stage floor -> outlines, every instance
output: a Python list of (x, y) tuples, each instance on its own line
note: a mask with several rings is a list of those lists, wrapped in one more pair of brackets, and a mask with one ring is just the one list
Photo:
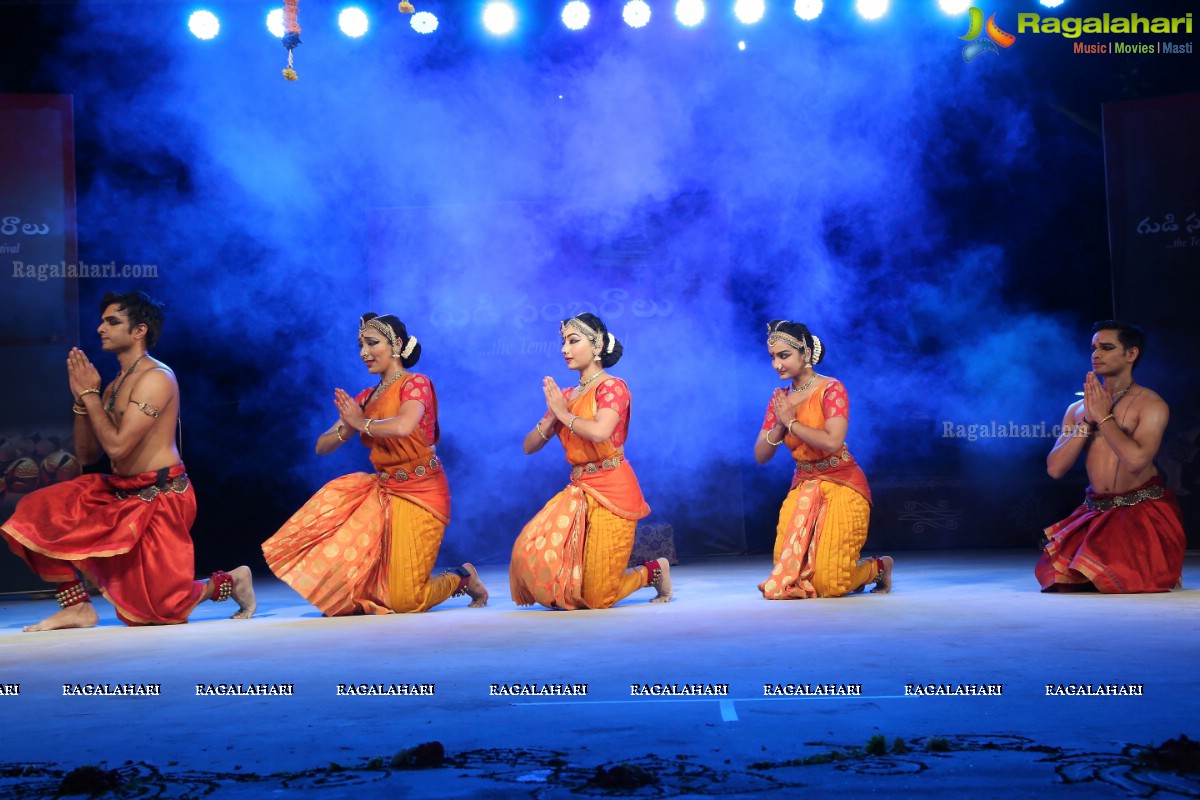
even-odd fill
[[(91, 777), (124, 781), (113, 797), (261, 797), (288, 791), (330, 799), (350, 796), (552, 798), (579, 795), (759, 797), (780, 790), (834, 788), (880, 796), (967, 792), (986, 797), (1200, 796), (1200, 776), (1180, 777), (1139, 759), (1139, 748), (1184, 735), (1200, 740), (1195, 713), (1200, 649), (1200, 591), (1187, 588), (1160, 596), (1040, 595), (1033, 577), (1034, 551), (898, 553), (893, 594), (768, 603), (754, 591), (769, 569), (767, 557), (710, 559), (675, 568), (676, 600), (652, 606), (646, 589), (610, 610), (577, 612), (519, 609), (508, 599), (506, 567), (480, 569), (493, 597), (487, 609), (468, 609), (462, 597), (424, 615), (325, 619), (284, 585), (258, 572), (258, 614), (252, 621), (226, 621), (232, 604), (205, 603), (185, 626), (129, 629), (116, 622), (108, 603), (96, 601), (102, 624), (96, 629), (26, 634), (20, 628), (52, 612), (53, 601), (10, 600), (0, 603), (0, 712), (6, 734), (0, 765), (0, 797), (50, 797), (75, 767), (101, 766)], [(407, 770), (392, 765), (393, 755), (427, 741), (444, 744), (447, 759), (439, 769)], [(492, 684), (586, 684), (586, 696), (494, 695)], [(433, 685), (432, 695), (338, 696), (338, 684)], [(64, 696), (81, 684), (158, 684), (159, 696)], [(198, 696), (198, 687), (220, 684), (292, 686), (292, 695)], [(633, 685), (686, 684), (725, 694), (631, 696)], [(764, 687), (790, 684), (859, 694), (764, 696)], [(1127, 695), (1047, 695), (1079, 684), (1118, 685)], [(931, 685), (993, 694), (911, 694)], [(615, 790), (607, 782), (643, 782), (649, 775), (658, 783), (638, 789)], [(1200, 567), (1200, 555), (1188, 554), (1184, 586)], [(597, 769), (620, 767), (598, 780)]]

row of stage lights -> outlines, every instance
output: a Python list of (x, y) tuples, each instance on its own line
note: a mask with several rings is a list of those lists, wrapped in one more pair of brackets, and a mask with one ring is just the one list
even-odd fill
[[(519, 17), (514, 6), (506, 0), (493, 0), (483, 7), (481, 18), (484, 28), (494, 35), (503, 36), (516, 30)], [(351, 6), (343, 9), (338, 16), (338, 25), (345, 35), (356, 38), (366, 35), (370, 26), (369, 17), (360, 7)], [(708, 15), (705, 0), (674, 0), (674, 15), (679, 24), (691, 28), (699, 26)], [(220, 20), (209, 10), (197, 10), (189, 17), (188, 28), (197, 38), (208, 40), (216, 37), (220, 29)], [(561, 20), (568, 29), (578, 31), (586, 28), (591, 21), (591, 10), (584, 0), (569, 0), (562, 9)], [(643, 28), (651, 21), (652, 9), (647, 0), (627, 0), (622, 9), (622, 20), (631, 28)], [(733, 15), (744, 25), (753, 25), (762, 20), (766, 12), (766, 0), (734, 0)], [(864, 20), (877, 20), (889, 11), (889, 0), (855, 0), (855, 9)], [(410, 25), (419, 34), (432, 34), (439, 26), (438, 16), (426, 10), (411, 14)], [(823, 0), (794, 0), (793, 9), (796, 16), (805, 21), (815, 20), (824, 10)], [(964, 14), (976, 0), (937, 0), (942, 12), (952, 15)], [(278, 8), (268, 12), (266, 24), (271, 34), (282, 39), (284, 33), (283, 10)], [(1060, 6), (1065, 0), (1040, 0), (1040, 4), (1051, 9)]]

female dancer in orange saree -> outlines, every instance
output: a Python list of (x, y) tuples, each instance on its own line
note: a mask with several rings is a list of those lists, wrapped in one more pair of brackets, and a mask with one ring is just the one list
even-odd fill
[(562, 323), (563, 354), (568, 367), (579, 372), (579, 386), (563, 390), (548, 376), (542, 384), (548, 412), (526, 436), (523, 447), (527, 455), (538, 451), (557, 435), (572, 467), (570, 484), (547, 503), (524, 528), (514, 544), (510, 568), (510, 587), (513, 601), (522, 606), (537, 604), (558, 609), (607, 608), (641, 588), (656, 586), (657, 594), (650, 602), (668, 602), (672, 595), (667, 559), (663, 558), (626, 569), (633, 545), (637, 521), (650, 513), (623, 449), (629, 428), (630, 394), (624, 382), (603, 371), (617, 363), (624, 349), (598, 318), (586, 312)]
[(436, 393), (427, 376), (405, 370), (417, 363), (421, 347), (397, 317), (366, 314), (360, 320), (360, 354), (372, 374), (380, 375), (381, 383), (354, 398), (337, 388), (334, 397), (340, 420), (316, 440), (317, 455), (332, 453), (348, 440), (347, 431), (359, 432), (359, 440), (368, 447), (375, 472), (346, 475), (327, 484), (262, 546), (269, 569), (327, 616), (426, 611), (452, 596), (469, 594), (472, 608), (486, 606), (488, 594), (471, 564), (431, 578), (450, 510), (450, 496), (444, 471), (434, 449), (439, 437)]
[(803, 324), (774, 319), (769, 325), (767, 343), (774, 369), (791, 384), (789, 390), (777, 389), (772, 396), (755, 448), (755, 459), (762, 465), (771, 459), (781, 443), (789, 448), (797, 464), (790, 491), (781, 508), (774, 550), (774, 567), (769, 578), (758, 586), (766, 599), (801, 599), (815, 597), (836, 597), (860, 591), (869, 583), (875, 582), (874, 592), (890, 592), (893, 558), (859, 558), (867, 536), (871, 498), (865, 475), (845, 447), (849, 408), (848, 396), (839, 380), (816, 374), (813, 368), (825, 354), (822, 344)]

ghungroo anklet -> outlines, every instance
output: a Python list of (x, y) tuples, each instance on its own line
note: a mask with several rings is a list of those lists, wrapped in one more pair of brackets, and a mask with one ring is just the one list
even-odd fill
[(213, 592), (210, 599), (214, 602), (219, 602), (227, 600), (232, 596), (234, 588), (234, 580), (228, 573), (218, 570), (212, 574), (211, 579), (213, 586)]
[(62, 584), (55, 593), (55, 598), (62, 609), (90, 601), (86, 588), (81, 580), (77, 580), (72, 582)]
[(653, 561), (643, 562), (642, 566), (646, 568), (648, 572), (648, 581), (647, 586), (657, 586), (661, 580), (662, 572), (661, 566), (657, 560)]
[(463, 567), (459, 566), (446, 569), (444, 574), (453, 575), (459, 578), (459, 584), (450, 597), (457, 597), (467, 595), (467, 586), (472, 574)]

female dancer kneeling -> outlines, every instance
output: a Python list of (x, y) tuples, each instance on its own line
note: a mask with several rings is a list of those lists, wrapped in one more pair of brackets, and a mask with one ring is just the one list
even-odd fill
[(771, 576), (758, 587), (766, 599), (801, 599), (815, 597), (836, 597), (861, 591), (869, 583), (875, 582), (874, 592), (890, 592), (893, 558), (859, 558), (866, 540), (870, 513), (870, 492), (864, 473), (845, 447), (850, 402), (843, 385), (836, 379), (816, 374), (813, 368), (825, 354), (822, 344), (803, 324), (774, 319), (768, 326), (767, 346), (776, 372), (791, 384), (787, 391), (775, 389), (754, 449), (758, 464), (771, 460), (780, 444), (786, 444), (796, 462), (791, 489), (781, 508), (774, 551), (774, 567)]
[(547, 503), (525, 527), (514, 544), (510, 569), (510, 584), (513, 600), (519, 605), (539, 604), (556, 609), (607, 608), (641, 588), (656, 586), (657, 594), (650, 602), (668, 602), (671, 597), (669, 566), (665, 557), (626, 570), (634, 542), (636, 522), (650, 513), (632, 469), (625, 458), (623, 449), (629, 426), (630, 395), (625, 382), (603, 371), (617, 363), (622, 353), (621, 345), (596, 316), (586, 312), (563, 322), (560, 328), (567, 367), (579, 373), (578, 386), (563, 390), (548, 376), (543, 383), (547, 413), (524, 438), (524, 453), (534, 454), (557, 435), (572, 467), (570, 484)]
[(434, 449), (439, 437), (436, 393), (427, 376), (405, 370), (418, 361), (421, 347), (397, 317), (366, 314), (360, 319), (360, 354), (370, 373), (380, 376), (380, 383), (353, 398), (338, 388), (333, 398), (340, 420), (317, 439), (316, 454), (330, 454), (348, 441), (350, 432), (359, 432), (376, 472), (346, 475), (327, 484), (262, 546), (270, 570), (328, 616), (426, 611), (450, 597), (465, 594), (471, 597), (470, 607), (486, 606), (488, 594), (471, 563), (431, 578), (450, 511), (450, 497), (445, 474)]

